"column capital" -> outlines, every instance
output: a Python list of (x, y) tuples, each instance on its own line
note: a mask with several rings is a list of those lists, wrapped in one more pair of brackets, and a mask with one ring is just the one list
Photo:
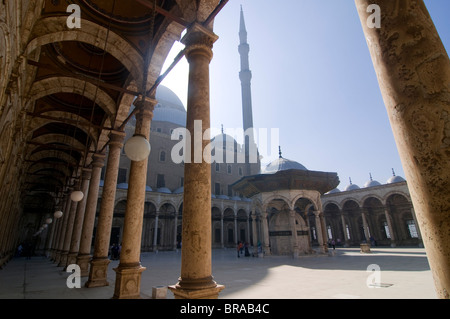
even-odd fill
[(91, 168), (83, 167), (82, 169), (82, 173), (81, 178), (84, 180), (89, 180), (91, 177), (92, 170)]
[(104, 162), (106, 157), (106, 155), (102, 153), (96, 153), (94, 154), (93, 155), (93, 160), (91, 164), (93, 168), (100, 168), (104, 166)]
[(153, 113), (154, 108), (158, 102), (157, 100), (151, 97), (145, 96), (140, 95), (135, 101), (133, 104), (138, 109), (138, 113), (145, 114), (149, 112)]
[(212, 48), (215, 41), (217, 41), (218, 37), (215, 33), (198, 23), (194, 23), (187, 31), (186, 35), (181, 39), (181, 42), (186, 45), (186, 57), (188, 58), (191, 52), (196, 51), (201, 51), (202, 53), (207, 55), (210, 60), (212, 57)]
[(125, 138), (126, 134), (124, 131), (119, 131), (111, 130), (111, 131), (108, 136), (109, 136), (109, 143), (107, 143), (111, 146), (116, 146), (120, 148), (124, 147), (123, 146), (123, 142)]

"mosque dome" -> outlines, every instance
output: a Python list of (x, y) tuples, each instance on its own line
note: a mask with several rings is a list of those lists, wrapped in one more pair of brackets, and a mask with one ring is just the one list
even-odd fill
[(279, 171), (283, 171), (292, 169), (303, 170), (308, 170), (303, 165), (295, 161), (294, 161), (281, 157), (269, 163), (263, 170), (262, 173), (265, 174), (275, 173)]
[(345, 191), (348, 191), (360, 189), (360, 187), (358, 185), (354, 184), (349, 184), (345, 189)]
[(372, 179), (371, 173), (370, 175), (370, 180), (365, 183), (364, 186), (366, 188), (377, 186), (378, 186), (382, 185), (377, 181)]
[(403, 182), (406, 180), (400, 176), (394, 176), (390, 177), (387, 181), (387, 184), (397, 183), (399, 182)]
[(176, 94), (171, 90), (163, 85), (159, 85), (156, 91), (155, 97), (158, 102), (154, 110), (153, 121), (169, 122), (180, 126), (185, 127), (186, 123), (186, 110), (183, 104)]
[(211, 146), (215, 147), (217, 145), (221, 146), (221, 148), (230, 151), (238, 150), (237, 143), (235, 139), (231, 136), (227, 134), (223, 133), (221, 133), (211, 139)]
[(326, 194), (330, 194), (337, 193), (341, 192), (339, 188), (335, 188), (333, 189), (326, 193)]

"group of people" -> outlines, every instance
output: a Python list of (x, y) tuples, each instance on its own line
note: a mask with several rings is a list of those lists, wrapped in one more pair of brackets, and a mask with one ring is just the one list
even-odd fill
[(250, 256), (249, 247), (249, 243), (247, 242), (243, 243), (242, 241), (239, 241), (237, 245), (237, 257), (240, 258), (240, 256), (245, 250), (245, 255), (246, 257)]

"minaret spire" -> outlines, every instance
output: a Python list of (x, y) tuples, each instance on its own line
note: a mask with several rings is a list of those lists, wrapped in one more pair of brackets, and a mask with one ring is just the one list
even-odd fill
[[(254, 140), (252, 108), (251, 83), (252, 74), (249, 68), (249, 53), (250, 49), (247, 40), (247, 32), (245, 24), (243, 9), (241, 4), (239, 35), (240, 42), (238, 49), (240, 55), (241, 69), (239, 73), (239, 77), (241, 82), (242, 104), (244, 137), (245, 149), (246, 175), (251, 175), (252, 173), (250, 167), (250, 161), (254, 161), (255, 157), (258, 157), (256, 147)], [(254, 162), (259, 162), (259, 158)]]

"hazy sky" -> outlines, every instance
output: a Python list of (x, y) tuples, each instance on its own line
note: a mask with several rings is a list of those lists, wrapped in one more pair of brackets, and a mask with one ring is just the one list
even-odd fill
[[(239, 77), (240, 61), (238, 50), (240, 4), (243, 8), (250, 47), (250, 68), (252, 72), (253, 123), (256, 129), (279, 129), (279, 140), (283, 157), (300, 162), (309, 170), (337, 172), (342, 183), (337, 187), (343, 190), (349, 183), (349, 178), (361, 188), (369, 179), (369, 172), (379, 183), (385, 183), (395, 169), (396, 175), (404, 176), (404, 174), (361, 25), (353, 0), (284, 0), (280, 1), (258, 0), (230, 0), (215, 19), (214, 31), (219, 37), (213, 48), (214, 56), (210, 66), (211, 86), (211, 126), (219, 130), (221, 126), (232, 129), (242, 128), (241, 89)], [(450, 53), (450, 0), (425, 0), (426, 4), (446, 48)], [(174, 91), (186, 105), (188, 64), (184, 58), (162, 83)], [(167, 60), (168, 65), (183, 46), (177, 42)], [(272, 155), (262, 160), (264, 164), (278, 157), (278, 145), (273, 145)]]

